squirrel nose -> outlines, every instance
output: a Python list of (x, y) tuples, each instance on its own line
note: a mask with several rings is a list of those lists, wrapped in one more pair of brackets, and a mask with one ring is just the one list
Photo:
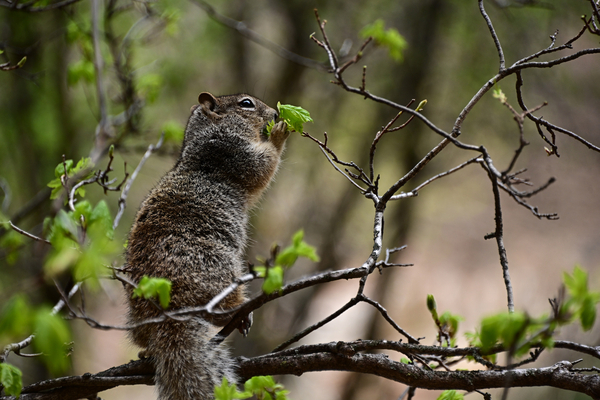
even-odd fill
[(275, 121), (279, 116), (279, 114), (276, 110), (273, 118)]

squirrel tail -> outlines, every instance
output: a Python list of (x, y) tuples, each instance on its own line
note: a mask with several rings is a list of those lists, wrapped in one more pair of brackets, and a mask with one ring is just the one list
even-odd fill
[(186, 321), (168, 321), (157, 325), (148, 349), (150, 355), (153, 359), (156, 371), (156, 382), (159, 394), (158, 400), (214, 400), (214, 386), (222, 384), (222, 378), (226, 377), (229, 383), (236, 383), (238, 379), (235, 375), (233, 362), (226, 348), (209, 343), (214, 328), (207, 322), (199, 317)]

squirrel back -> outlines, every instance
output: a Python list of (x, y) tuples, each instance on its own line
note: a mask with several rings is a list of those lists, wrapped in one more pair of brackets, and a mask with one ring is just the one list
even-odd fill
[[(245, 94), (215, 97), (208, 93), (202, 93), (189, 118), (180, 155), (173, 169), (162, 178), (141, 205), (129, 235), (125, 270), (136, 284), (144, 276), (168, 278), (172, 283), (170, 310), (204, 305), (245, 273), (244, 254), (247, 238), (248, 211), (268, 185), (277, 169), (288, 132), (284, 122), (275, 124), (270, 135), (266, 135), (266, 125), (277, 117), (277, 112), (255, 98)], [(214, 384), (220, 384), (224, 375), (231, 383), (236, 381), (232, 361), (223, 346), (214, 346), (208, 342), (217, 333), (217, 328), (199, 316), (184, 321), (168, 320), (162, 323), (141, 325), (129, 331), (133, 342), (143, 348), (155, 365), (159, 400), (213, 399)], [(131, 297), (133, 287), (126, 288), (129, 304), (129, 323), (134, 324), (159, 316), (162, 312), (150, 301)], [(243, 287), (239, 287), (218, 305), (224, 310), (241, 305), (246, 299)]]

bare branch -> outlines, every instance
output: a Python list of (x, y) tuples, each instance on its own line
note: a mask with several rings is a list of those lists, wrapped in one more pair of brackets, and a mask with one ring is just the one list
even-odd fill
[(363, 295), (360, 300), (369, 304), (376, 308), (387, 322), (399, 333), (408, 339), (409, 343), (414, 344), (418, 344), (419, 340), (411, 335), (399, 326), (389, 315), (386, 309), (377, 302)]
[(8, 221), (11, 228), (17, 232), (21, 234), (34, 240), (42, 242), (48, 244), (52, 244), (47, 240), (36, 236), (21, 229), (12, 223), (12, 221)]
[(358, 304), (360, 300), (357, 297), (353, 298), (329, 316), (297, 333), (291, 338), (279, 345), (274, 349), (270, 352), (273, 353), (278, 352), (288, 347), (292, 344), (297, 342), (309, 334), (320, 328), (338, 317), (351, 308)]
[[(457, 348), (437, 346), (429, 346), (389, 341), (360, 340), (353, 342), (336, 342), (302, 346), (249, 359), (245, 358), (238, 358), (240, 376), (245, 379), (258, 375), (283, 374), (293, 374), (298, 375), (304, 372), (326, 370), (339, 370), (371, 373), (414, 386), (438, 389), (455, 389), (472, 390), (504, 387), (507, 370), (471, 371), (431, 371), (418, 366), (399, 363), (391, 360), (382, 355), (362, 354), (358, 352), (387, 349), (408, 355), (431, 355), (439, 357), (463, 357), (469, 355), (480, 359), (483, 354), (476, 348)], [(136, 360), (98, 373), (52, 379), (24, 387), (21, 395), (23, 400), (32, 400), (59, 399), (65, 400), (85, 398), (87, 394), (100, 392), (117, 386), (143, 384), (150, 385), (154, 384), (154, 371), (150, 359)], [(600, 382), (595, 375), (582, 375), (578, 369), (573, 368), (574, 362), (563, 361), (550, 367), (513, 370), (513, 386), (548, 386), (571, 390), (595, 396), (600, 392)], [(598, 349), (570, 342), (556, 341), (554, 347), (565, 348), (592, 355), (600, 360), (600, 353)], [(495, 346), (488, 354), (493, 354), (504, 351), (503, 347)], [(10, 399), (3, 395), (2, 400)]]
[(429, 179), (422, 183), (410, 192), (406, 193), (403, 193), (390, 197), (390, 200), (397, 200), (403, 198), (410, 197), (418, 195), (418, 192), (424, 187), (439, 179), (451, 174), (471, 164), (476, 162), (480, 163), (484, 161), (482, 159), (479, 155), (449, 170), (439, 174)]
[(514, 299), (509, 272), (508, 261), (506, 250), (503, 239), (503, 222), (499, 191), (499, 185), (493, 173), (487, 168), (488, 164), (483, 167), (488, 173), (492, 185), (492, 189), (494, 197), (494, 201), (495, 215), (494, 219), (495, 223), (495, 229), (494, 234), (486, 235), (486, 239), (492, 238), (492, 237), (496, 239), (505, 286), (507, 294), (507, 307), (509, 312), (514, 312)]
[(484, 7), (483, 0), (478, 0), (479, 8), (480, 12), (482, 15), (487, 25), (497, 50), (499, 58), (499, 71), (505, 70), (505, 60), (504, 55), (500, 41), (494, 28), (491, 20), (487, 14)]
[(164, 140), (164, 133), (163, 131), (156, 145), (149, 145), (147, 150), (129, 179), (124, 187), (120, 197), (118, 203), (119, 208), (116, 216), (113, 222), (113, 231), (117, 227), (124, 212), (126, 205), (126, 200), (132, 185), (143, 166), (147, 160), (152, 154), (154, 152), (161, 148)]

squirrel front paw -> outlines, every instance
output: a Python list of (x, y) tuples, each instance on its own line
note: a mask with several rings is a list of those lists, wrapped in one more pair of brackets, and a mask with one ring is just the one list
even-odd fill
[(291, 132), (288, 129), (287, 123), (284, 121), (278, 121), (274, 126), (271, 131), (270, 137), (270, 141), (274, 144), (277, 149), (280, 150)]

